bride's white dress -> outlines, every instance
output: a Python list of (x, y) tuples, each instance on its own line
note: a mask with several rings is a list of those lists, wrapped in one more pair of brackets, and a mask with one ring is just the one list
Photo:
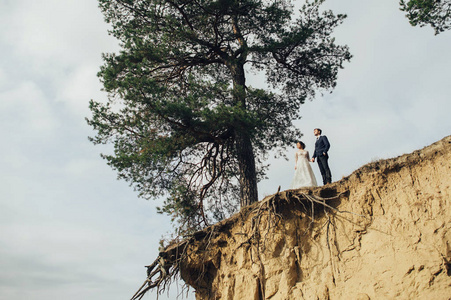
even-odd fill
[(303, 187), (311, 187), (317, 186), (317, 182), (315, 177), (311, 166), (309, 162), (309, 151), (299, 149), (295, 154), (296, 168), (293, 180), (290, 187), (291, 189), (295, 189)]

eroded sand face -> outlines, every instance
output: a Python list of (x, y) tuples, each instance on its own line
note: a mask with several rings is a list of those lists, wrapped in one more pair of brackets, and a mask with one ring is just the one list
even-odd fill
[[(324, 188), (289, 191), (270, 196), (211, 228), (208, 235), (191, 243), (181, 269), (182, 278), (195, 289), (197, 299), (417, 299), (448, 300), (451, 295), (451, 135), (438, 142), (421, 150), (392, 159), (371, 163), (362, 167), (349, 176)], [(341, 212), (316, 204), (312, 215), (312, 203), (302, 195), (309, 194), (325, 198), (336, 197), (325, 202)]]

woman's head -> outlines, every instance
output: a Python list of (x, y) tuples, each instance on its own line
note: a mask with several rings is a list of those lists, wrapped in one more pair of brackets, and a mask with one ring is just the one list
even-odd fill
[(297, 148), (300, 149), (305, 149), (305, 145), (302, 141), (298, 141), (297, 144)]

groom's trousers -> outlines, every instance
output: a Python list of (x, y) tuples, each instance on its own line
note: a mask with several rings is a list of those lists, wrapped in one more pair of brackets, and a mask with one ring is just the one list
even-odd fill
[(331, 183), (332, 181), (331, 174), (328, 163), (328, 156), (326, 155), (322, 155), (317, 157), (317, 161), (323, 180), (323, 184)]

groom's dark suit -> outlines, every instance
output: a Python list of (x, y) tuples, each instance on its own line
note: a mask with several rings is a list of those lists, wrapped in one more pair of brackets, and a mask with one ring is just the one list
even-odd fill
[(330, 147), (330, 144), (326, 136), (319, 136), (315, 144), (315, 150), (312, 158), (316, 158), (318, 163), (323, 180), (323, 184), (331, 183), (332, 179), (331, 178), (331, 173), (328, 164), (328, 157), (329, 159), (328, 153), (327, 153)]

